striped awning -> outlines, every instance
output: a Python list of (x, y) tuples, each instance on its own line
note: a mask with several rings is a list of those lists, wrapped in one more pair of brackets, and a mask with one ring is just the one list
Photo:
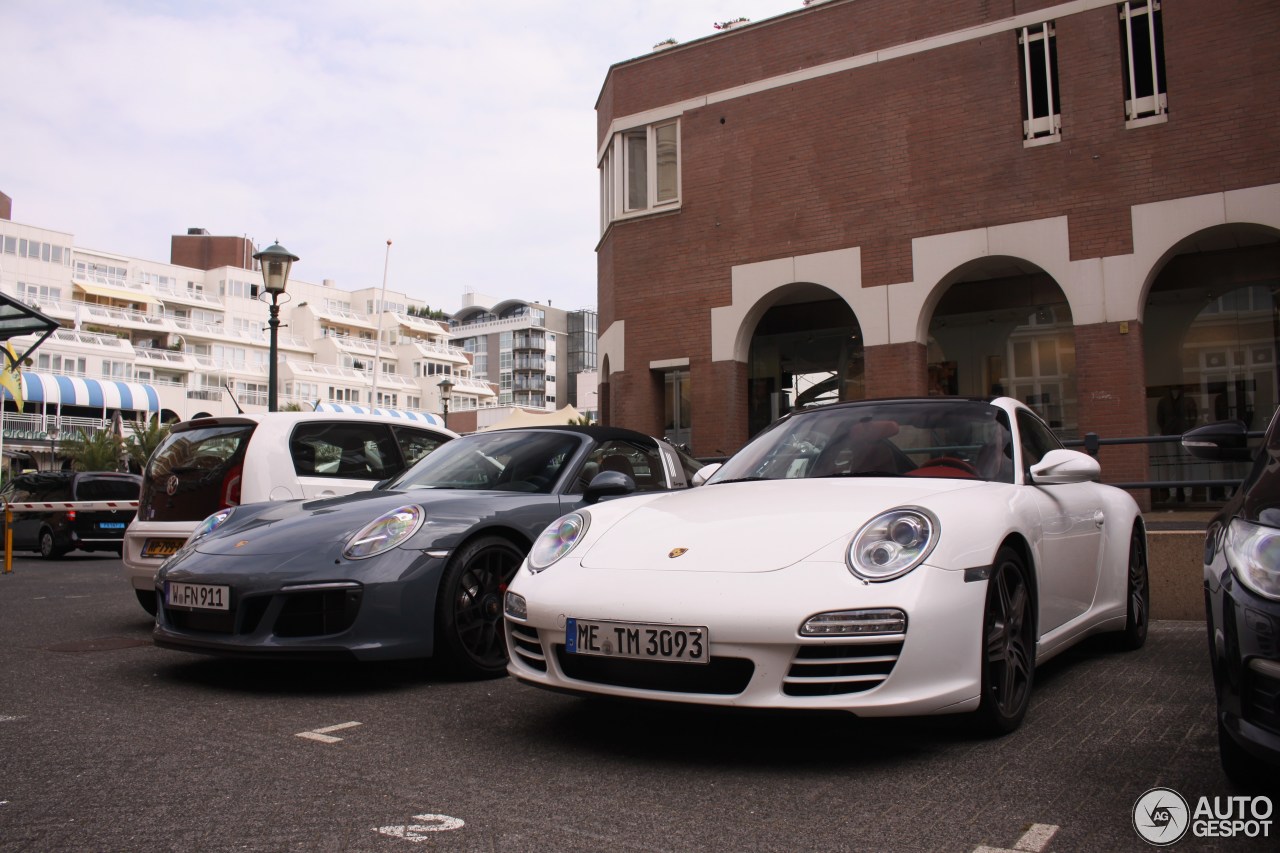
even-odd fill
[(88, 294), (106, 298), (135, 303), (151, 305), (162, 304), (160, 300), (151, 295), (141, 291), (120, 287), (114, 287), (102, 284), (86, 282), (76, 279), (72, 279), (73, 285)]
[(318, 403), (315, 407), (315, 411), (326, 412), (381, 415), (443, 427), (444, 423), (440, 417), (433, 414), (403, 410), (379, 408), (371, 409), (363, 406), (329, 403)]
[[(160, 412), (160, 402), (157, 390), (152, 385), (118, 381), (26, 372), (22, 372), (23, 391), (26, 401), (68, 406), (80, 406), (110, 410)], [(4, 399), (13, 399), (6, 390)]]

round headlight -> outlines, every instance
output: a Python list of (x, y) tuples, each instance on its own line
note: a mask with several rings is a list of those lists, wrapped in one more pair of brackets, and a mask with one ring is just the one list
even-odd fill
[(415, 534), (421, 526), (425, 517), (425, 512), (418, 505), (405, 505), (383, 514), (360, 530), (348, 543), (344, 549), (343, 554), (346, 558), (354, 560), (364, 559), (381, 554), (397, 546)]
[(527, 562), (530, 569), (536, 573), (549, 567), (570, 552), (586, 533), (590, 518), (584, 513), (574, 512), (559, 518), (545, 529), (536, 540), (529, 554)]
[(850, 545), (847, 556), (848, 566), (854, 574), (868, 581), (886, 581), (903, 575), (915, 568), (927, 557), (937, 540), (938, 524), (933, 515), (920, 508), (910, 507), (893, 510), (877, 516), (861, 528)]
[(233, 508), (225, 508), (207, 517), (200, 523), (187, 540), (187, 544), (191, 544), (202, 538), (220, 527), (229, 519), (233, 512)]

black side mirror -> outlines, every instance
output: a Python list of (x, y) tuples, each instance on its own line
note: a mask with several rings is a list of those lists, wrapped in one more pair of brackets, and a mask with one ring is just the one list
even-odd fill
[(1248, 446), (1247, 427), (1242, 421), (1234, 420), (1214, 423), (1196, 428), (1183, 434), (1181, 442), (1186, 451), (1199, 458), (1216, 461), (1250, 461), (1253, 457), (1253, 452)]
[(584, 492), (584, 499), (587, 504), (593, 504), (606, 497), (617, 497), (633, 493), (637, 489), (634, 480), (626, 474), (615, 471), (604, 471), (597, 474), (590, 482)]

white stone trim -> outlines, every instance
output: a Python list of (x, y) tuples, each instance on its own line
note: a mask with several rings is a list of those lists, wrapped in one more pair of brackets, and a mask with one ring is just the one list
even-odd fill
[[(625, 372), (625, 320), (617, 320), (599, 335), (597, 343), (597, 364), (602, 366), (607, 356), (611, 374)], [(602, 376), (600, 381), (605, 382), (609, 381), (608, 376)]]

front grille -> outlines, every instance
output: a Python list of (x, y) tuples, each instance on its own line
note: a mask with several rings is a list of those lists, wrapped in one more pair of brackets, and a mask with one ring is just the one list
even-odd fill
[(1248, 721), (1275, 734), (1280, 734), (1280, 681), (1247, 666), (1244, 671), (1244, 682), (1242, 686), (1242, 714)]
[(235, 625), (236, 615), (235, 611), (190, 611), (170, 608), (166, 610), (166, 615), (171, 626), (176, 630), (224, 634), (235, 634)]
[(899, 658), (903, 643), (897, 642), (849, 643), (826, 645), (803, 645), (798, 648), (788, 673), (784, 680), (784, 694), (792, 696), (826, 696), (856, 693), (872, 689), (885, 681)]
[(540, 643), (537, 630), (530, 627), (509, 622), (510, 653), (526, 665), (540, 672), (547, 672), (547, 662)]
[(319, 636), (339, 633), (350, 628), (358, 612), (361, 598), (361, 591), (354, 589), (337, 589), (291, 593), (282, 596), (284, 603), (275, 621), (273, 632), (278, 637), (304, 637)]
[(754, 673), (754, 663), (747, 659), (714, 657), (705, 665), (596, 656), (566, 653), (563, 643), (555, 646), (556, 657), (562, 671), (571, 679), (613, 686), (655, 691), (721, 695), (734, 695), (742, 693), (747, 687)]

